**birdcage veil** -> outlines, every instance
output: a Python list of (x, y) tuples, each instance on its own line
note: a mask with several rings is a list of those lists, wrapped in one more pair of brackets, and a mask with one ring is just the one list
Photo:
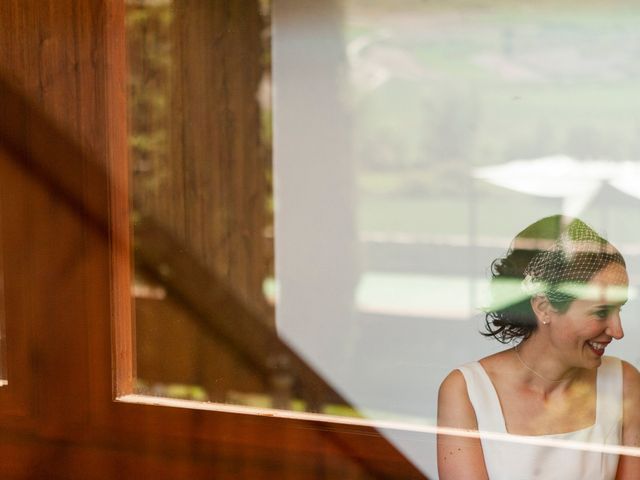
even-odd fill
[[(491, 263), (490, 304), (484, 308), (486, 329), (485, 335), (493, 337), (504, 343), (527, 338), (537, 327), (537, 321), (531, 306), (531, 297), (545, 295), (556, 309), (563, 312), (574, 299), (586, 297), (594, 286), (590, 281), (600, 271), (611, 263), (625, 266), (623, 257), (613, 245), (591, 227), (579, 219), (556, 215), (544, 218), (530, 225), (518, 234), (511, 243), (505, 256), (496, 259)], [(619, 275), (626, 276), (626, 270), (622, 268)], [(621, 297), (627, 294), (621, 291)]]
[(563, 301), (581, 296), (581, 292), (586, 296), (586, 284), (594, 275), (610, 263), (618, 263), (624, 265), (624, 261), (616, 248), (593, 229), (585, 223), (577, 219), (572, 219), (554, 242), (547, 242), (547, 248), (541, 251), (534, 256), (524, 270), (522, 284), (523, 291), (530, 296), (543, 294), (555, 301)]

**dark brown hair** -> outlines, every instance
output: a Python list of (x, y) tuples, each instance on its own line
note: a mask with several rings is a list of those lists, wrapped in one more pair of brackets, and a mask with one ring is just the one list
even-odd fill
[[(626, 266), (623, 257), (608, 241), (579, 219), (554, 215), (540, 220), (527, 227), (515, 237), (505, 257), (494, 260), (491, 265), (491, 285), (492, 305), (486, 310), (485, 325), (486, 331), (481, 333), (486, 336), (493, 337), (503, 343), (527, 339), (537, 327), (537, 321), (531, 306), (531, 295), (522, 289), (525, 271), (535, 257), (539, 266), (538, 279), (546, 282), (545, 294), (556, 311), (565, 312), (575, 298), (555, 287), (564, 282), (586, 283), (610, 263)], [(563, 243), (559, 239), (568, 239), (570, 245), (589, 239), (601, 248), (593, 250), (568, 252)]]

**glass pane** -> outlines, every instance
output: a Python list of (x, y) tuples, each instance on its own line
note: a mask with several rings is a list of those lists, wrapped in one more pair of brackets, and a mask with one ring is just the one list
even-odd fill
[[(595, 1), (576, 5), (557, 2), (367, 2), (354, 0), (296, 8), (292, 2), (276, 3), (274, 47), (274, 169), (276, 184), (276, 268), (279, 293), (276, 315), (279, 334), (300, 351), (368, 418), (397, 420), (423, 431), (436, 423), (438, 389), (445, 376), (459, 366), (506, 349), (512, 362), (518, 361), (511, 347), (479, 336), (485, 325), (484, 309), (491, 306), (489, 283), (492, 262), (505, 255), (514, 237), (528, 225), (549, 215), (564, 214), (581, 218), (617, 246), (627, 262), (631, 297), (624, 309), (625, 340), (609, 344), (606, 353), (640, 365), (637, 349), (637, 247), (640, 236), (636, 191), (627, 186), (635, 182), (639, 171), (636, 108), (639, 72), (633, 61), (639, 36), (632, 26), (640, 11), (628, 1), (605, 6)], [(436, 455), (426, 439), (389, 432), (399, 446), (431, 477), (436, 475)], [(568, 431), (585, 425), (577, 409), (565, 426)], [(603, 341), (611, 335), (592, 335)]]
[(134, 207), (135, 282), (132, 290), (135, 299), (137, 392), (168, 397), (256, 406), (304, 409), (309, 401), (301, 397), (295, 376), (305, 368), (278, 338), (274, 329), (272, 192), (271, 187), (271, 123), (269, 53), (269, 5), (264, 2), (235, 2), (226, 6), (218, 2), (178, 0), (174, 1), (132, 1), (127, 4), (131, 173)]
[[(384, 432), (431, 477), (437, 475), (435, 437), (422, 438), (419, 444), (401, 429), (435, 432), (439, 384), (457, 366), (506, 350), (518, 362), (513, 347), (479, 336), (485, 327), (485, 312), (496, 301), (490, 287), (492, 261), (504, 257), (518, 231), (547, 216), (561, 214), (582, 219), (621, 251), (629, 277), (629, 300), (624, 308), (625, 340), (607, 346), (606, 353), (640, 366), (637, 348), (637, 302), (640, 217), (636, 184), (640, 177), (637, 109), (640, 69), (636, 67), (639, 9), (633, 4), (534, 2), (314, 1), (254, 2), (254, 10), (220, 12), (216, 2), (130, 2), (128, 11), (130, 79), (130, 134), (135, 211), (135, 297), (138, 392), (240, 405), (338, 414), (387, 422), (400, 430)], [(598, 343), (621, 335), (597, 332), (588, 339)], [(579, 414), (567, 416), (566, 428), (583, 425)], [(521, 372), (528, 358), (523, 343)]]

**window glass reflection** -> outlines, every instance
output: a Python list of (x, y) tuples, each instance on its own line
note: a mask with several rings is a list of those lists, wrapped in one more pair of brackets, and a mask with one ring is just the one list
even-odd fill
[[(274, 83), (276, 206), (276, 270), (280, 296), (276, 311), (278, 332), (302, 352), (370, 418), (396, 418), (422, 425), (435, 421), (437, 388), (451, 369), (502, 349), (478, 335), (484, 324), (483, 308), (490, 303), (488, 284), (491, 262), (505, 253), (515, 233), (539, 219), (556, 214), (579, 216), (617, 246), (627, 260), (632, 293), (637, 287), (638, 211), (633, 187), (639, 158), (636, 115), (638, 73), (633, 61), (639, 39), (633, 25), (640, 11), (625, 1), (606, 8), (595, 1), (581, 4), (502, 2), (363, 2), (355, 0), (297, 8), (289, 1), (276, 5)], [(625, 307), (626, 338), (608, 347), (608, 353), (639, 364), (635, 345), (637, 304), (633, 296)], [(388, 433), (433, 476), (436, 460), (398, 434)]]
[[(136, 253), (135, 295), (138, 384), (139, 392), (253, 406), (334, 413), (403, 422), (419, 428), (435, 427), (437, 388), (451, 369), (502, 349), (479, 335), (490, 300), (490, 262), (504, 255), (515, 233), (542, 217), (559, 214), (579, 217), (617, 246), (626, 260), (631, 294), (623, 318), (636, 318), (640, 224), (636, 186), (640, 177), (637, 109), (640, 68), (635, 61), (640, 40), (636, 27), (640, 11), (634, 4), (527, 2), (307, 1), (254, 2), (249, 21), (234, 10), (222, 17), (209, 2), (177, 0), (170, 2), (129, 2), (130, 119)], [(419, 449), (396, 432), (388, 433), (432, 477), (435, 471), (435, 440)], [(640, 365), (634, 341), (639, 332), (633, 321), (625, 322), (625, 341), (612, 344), (606, 352)]]

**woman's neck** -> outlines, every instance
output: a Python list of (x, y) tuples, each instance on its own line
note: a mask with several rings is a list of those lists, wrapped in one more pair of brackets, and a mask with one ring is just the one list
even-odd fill
[(559, 389), (566, 390), (580, 375), (580, 368), (569, 366), (559, 358), (547, 342), (533, 335), (513, 349), (516, 360), (516, 368), (522, 373), (521, 377), (532, 390), (540, 391), (544, 394), (548, 394)]

